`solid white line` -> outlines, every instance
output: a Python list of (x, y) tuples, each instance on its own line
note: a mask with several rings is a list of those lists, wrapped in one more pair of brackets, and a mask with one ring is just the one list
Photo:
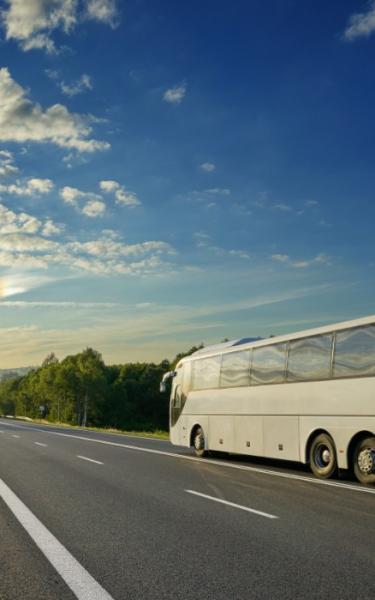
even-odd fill
[(0, 496), (4, 501), (20, 523), (44, 555), (79, 600), (114, 600), (57, 539), (41, 522), (0, 478)]
[(18, 435), (13, 434), (12, 437), (15, 438), (20, 438), (20, 436)]
[(102, 465), (105, 463), (92, 459), (91, 459), (87, 457), (79, 455), (77, 455), (77, 458), (91, 462), (97, 464)]
[(293, 480), (302, 481), (311, 484), (339, 488), (345, 490), (349, 490), (361, 493), (371, 494), (375, 495), (375, 489), (358, 485), (344, 484), (339, 482), (323, 480), (313, 477), (303, 476), (264, 469), (259, 467), (252, 467), (243, 465), (233, 464), (228, 462), (209, 459), (204, 459), (186, 455), (132, 445), (86, 437), (66, 433), (50, 431), (45, 429), (29, 426), (21, 426), (8, 423), (2, 422), (3, 426), (16, 427), (22, 429), (28, 429), (57, 436), (68, 437), (90, 442), (93, 442), (148, 453), (167, 456), (183, 460), (198, 462), (207, 465), (213, 465), (225, 468), (229, 468), (251, 472)]
[(34, 442), (34, 444), (42, 447), (48, 447), (47, 444), (42, 443), (38, 442)]
[(271, 514), (260, 511), (241, 505), (211, 496), (192, 490), (185, 490), (187, 493), (202, 497), (207, 499), (239, 509), (249, 512), (271, 519), (278, 519), (279, 517)]

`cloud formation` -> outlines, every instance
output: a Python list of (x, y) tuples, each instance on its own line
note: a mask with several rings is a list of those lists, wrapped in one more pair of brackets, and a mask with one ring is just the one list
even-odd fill
[(123, 206), (134, 207), (140, 205), (141, 203), (137, 196), (134, 192), (127, 191), (124, 186), (113, 180), (103, 180), (98, 184), (101, 190), (106, 193), (114, 194), (116, 203)]
[(92, 81), (90, 76), (86, 74), (82, 74), (78, 79), (70, 83), (66, 83), (61, 77), (59, 71), (51, 69), (45, 69), (45, 73), (49, 79), (55, 82), (62, 92), (64, 94), (70, 97), (77, 95), (89, 90), (93, 89)]
[(186, 84), (182, 84), (173, 87), (165, 91), (163, 98), (166, 102), (177, 105), (181, 103), (184, 98), (186, 94)]
[(272, 260), (292, 267), (298, 269), (304, 269), (316, 265), (323, 265), (330, 266), (332, 263), (332, 259), (327, 254), (321, 253), (316, 256), (308, 260), (293, 260), (289, 255), (285, 254), (273, 254), (271, 257)]
[(118, 237), (110, 236), (103, 232), (98, 239), (83, 242), (75, 240), (50, 239), (51, 234), (62, 233), (62, 227), (54, 223), (50, 218), (43, 221), (24, 213), (15, 213), (0, 204), (0, 266), (23, 270), (28, 269), (45, 271), (54, 267), (64, 268), (72, 271), (103, 275), (117, 274), (141, 276), (155, 274), (163, 274), (172, 270), (174, 266), (164, 260), (163, 256), (175, 256), (175, 250), (166, 242), (153, 240), (132, 244), (126, 244)]
[(0, 150), (0, 177), (5, 177), (14, 175), (18, 173), (19, 169), (14, 163), (14, 158), (12, 153), (6, 150)]
[(208, 173), (215, 171), (216, 167), (214, 163), (209, 162), (205, 162), (199, 165), (200, 170), (201, 170)]
[(0, 203), (0, 236), (8, 235), (31, 234), (41, 233), (48, 237), (52, 235), (59, 234), (63, 230), (63, 226), (54, 222), (48, 217), (44, 220), (40, 220), (33, 216), (24, 212), (16, 213)]
[(356, 13), (350, 16), (348, 25), (344, 32), (343, 36), (346, 41), (352, 41), (364, 37), (368, 37), (375, 32), (375, 0), (372, 0), (369, 4), (367, 11), (362, 13)]
[(49, 53), (56, 53), (58, 50), (52, 37), (53, 32), (59, 30), (69, 35), (79, 23), (85, 20), (94, 20), (115, 27), (118, 19), (116, 0), (5, 0), (8, 6), (1, 14), (2, 19), (6, 34), (6, 39), (16, 41), (25, 52), (34, 49), (41, 49)]
[(60, 147), (74, 150), (80, 152), (93, 152), (110, 148), (109, 143), (89, 138), (93, 128), (88, 123), (94, 119), (89, 116), (70, 113), (64, 105), (60, 104), (53, 105), (45, 110), (37, 103), (33, 103), (28, 97), (26, 90), (12, 78), (7, 68), (0, 68), (0, 141), (21, 142), (46, 142), (55, 144)]
[(49, 179), (34, 178), (30, 178), (23, 183), (19, 181), (8, 185), (0, 184), (0, 193), (19, 196), (37, 196), (51, 192), (54, 186), (53, 182)]
[(118, 13), (115, 0), (88, 0), (86, 9), (88, 18), (101, 22), (105, 23), (109, 25), (113, 28), (117, 26), (118, 22)]
[(74, 207), (79, 212), (91, 218), (101, 216), (105, 213), (106, 207), (102, 197), (100, 195), (90, 192), (84, 192), (76, 188), (66, 186), (59, 190), (60, 197), (65, 203)]

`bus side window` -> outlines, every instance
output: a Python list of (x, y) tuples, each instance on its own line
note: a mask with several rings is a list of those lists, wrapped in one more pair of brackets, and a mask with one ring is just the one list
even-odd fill
[(352, 377), (358, 375), (375, 375), (375, 325), (370, 325), (363, 327), (355, 328), (337, 332), (336, 337), (335, 351), (333, 367), (333, 377)]
[(254, 348), (251, 369), (251, 385), (278, 383), (283, 383), (285, 379), (286, 347), (286, 343), (282, 343), (258, 348)]
[(324, 334), (322, 335), (309, 337), (291, 341), (289, 346), (287, 379), (289, 381), (295, 381), (328, 379), (330, 376), (332, 352), (333, 334)]
[(242, 351), (240, 352), (236, 352), (224, 354), (222, 358), (220, 381), (220, 388), (247, 386), (250, 385), (250, 351)]

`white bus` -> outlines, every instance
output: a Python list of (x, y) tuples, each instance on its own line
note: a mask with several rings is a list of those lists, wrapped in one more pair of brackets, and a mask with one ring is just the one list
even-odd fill
[(245, 338), (201, 349), (178, 362), (175, 371), (164, 374), (161, 389), (165, 389), (165, 381), (172, 376), (170, 408), (170, 439), (173, 444), (193, 447), (198, 456), (203, 456), (209, 451), (220, 451), (308, 463), (316, 477), (329, 478), (340, 469), (352, 469), (358, 480), (365, 484), (375, 484), (375, 315), (368, 317), (287, 335), (252, 341)]

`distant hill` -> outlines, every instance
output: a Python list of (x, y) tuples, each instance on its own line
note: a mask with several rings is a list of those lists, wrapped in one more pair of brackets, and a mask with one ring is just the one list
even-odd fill
[(20, 376), (22, 376), (26, 375), (29, 371), (33, 369), (35, 367), (19, 367), (21, 368), (7, 369), (0, 369), (0, 381), (4, 379)]

